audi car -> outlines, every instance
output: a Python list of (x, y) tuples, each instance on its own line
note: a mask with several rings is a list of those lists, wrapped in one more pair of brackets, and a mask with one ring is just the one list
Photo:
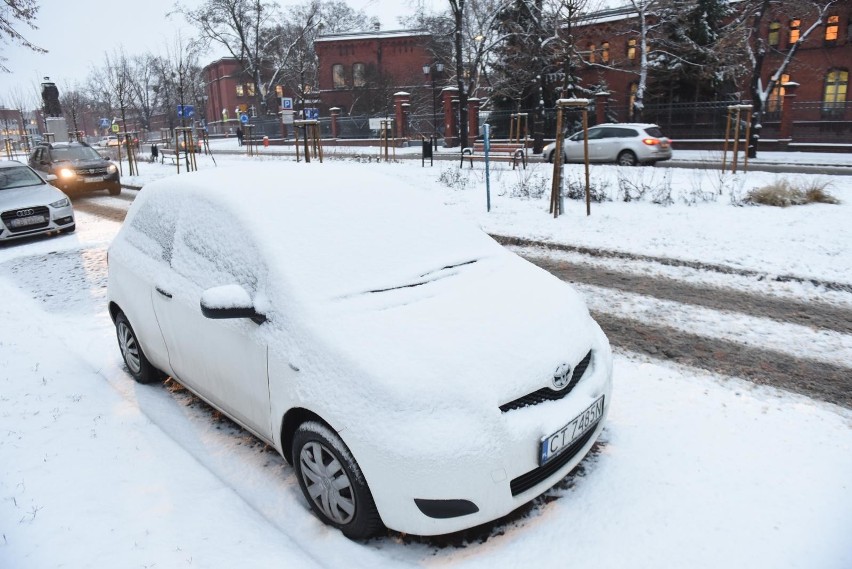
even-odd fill
[(0, 161), (0, 237), (0, 242), (52, 232), (73, 232), (75, 228), (75, 220), (71, 203), (66, 194), (48, 183), (32, 169), (18, 161)]
[(290, 463), (306, 504), (320, 520), (353, 539), (367, 538), (386, 528), (417, 535), (446, 534), (501, 518), (548, 490), (576, 467), (600, 436), (612, 398), (612, 356), (609, 342), (572, 286), (512, 253), (428, 194), (373, 169), (353, 175), (350, 167), (332, 164), (261, 163), (185, 174), (149, 183), (139, 193), (108, 252), (108, 307), (125, 367), (136, 381), (147, 384), (169, 376), (274, 448)]
[(106, 189), (110, 195), (118, 195), (121, 191), (120, 177), (117, 166), (102, 156), (85, 142), (58, 142), (38, 146), (29, 156), (29, 165), (37, 171), (56, 176), (55, 185), (67, 193), (72, 194)]
[[(672, 155), (672, 142), (662, 132), (659, 126), (652, 124), (629, 123), (600, 124), (588, 129), (588, 147), (589, 161), (597, 163), (615, 163), (621, 166), (634, 166), (638, 164), (650, 164), (670, 159)], [(583, 163), (585, 155), (584, 146), (584, 135), (581, 131), (565, 138), (563, 145), (564, 162)], [(553, 163), (556, 142), (545, 145), (543, 152), (544, 161)]]

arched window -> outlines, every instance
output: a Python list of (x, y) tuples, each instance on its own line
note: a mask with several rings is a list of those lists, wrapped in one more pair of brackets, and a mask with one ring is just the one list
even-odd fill
[(602, 42), (601, 47), (601, 61), (606, 64), (608, 64), (610, 60), (610, 46), (609, 42)]
[(628, 60), (632, 61), (636, 61), (637, 45), (637, 39), (630, 39), (627, 43), (627, 56)]
[(789, 39), (788, 46), (791, 46), (799, 41), (800, 35), (801, 20), (797, 19), (794, 19), (790, 21)]
[(364, 63), (354, 63), (352, 68), (353, 78), (353, 87), (364, 87), (366, 84), (366, 67)]
[(843, 114), (846, 103), (848, 84), (848, 71), (840, 69), (833, 69), (826, 74), (823, 100), (823, 113), (831, 115)]
[(829, 15), (826, 21), (825, 35), (824, 38), (825, 42), (833, 44), (837, 42), (839, 31), (839, 15)]
[(595, 63), (596, 59), (596, 48), (595, 44), (589, 44), (587, 47), (588, 55), (588, 59), (589, 63)]
[(770, 115), (780, 113), (782, 106), (783, 98), (785, 94), (785, 89), (783, 84), (790, 81), (790, 76), (787, 74), (783, 74), (779, 80), (775, 85), (773, 89), (770, 93), (767, 102), (766, 112)]
[(344, 67), (342, 64), (333, 64), (332, 67), (332, 72), (333, 88), (337, 89), (341, 89), (346, 87)]
[(774, 21), (769, 24), (769, 31), (767, 41), (768, 45), (774, 47), (778, 47), (780, 40), (780, 31), (781, 25), (779, 21)]

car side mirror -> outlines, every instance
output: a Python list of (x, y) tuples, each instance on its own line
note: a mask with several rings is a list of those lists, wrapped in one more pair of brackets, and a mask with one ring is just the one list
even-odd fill
[(57, 175), (51, 174), (47, 174), (43, 177), (44, 181), (49, 183), (54, 181), (58, 179)]
[(200, 302), (201, 311), (204, 316), (211, 319), (226, 319), (249, 318), (260, 325), (267, 320), (266, 316), (257, 312), (247, 291), (241, 286), (237, 284), (231, 284), (207, 289), (202, 294)]

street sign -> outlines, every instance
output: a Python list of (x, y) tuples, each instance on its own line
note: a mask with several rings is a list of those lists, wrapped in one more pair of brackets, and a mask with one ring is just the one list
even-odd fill
[(178, 118), (192, 118), (194, 115), (194, 105), (177, 105), (177, 114)]
[(281, 99), (281, 106), (282, 110), (293, 110), (293, 98), (283, 97)]
[(304, 108), (305, 120), (315, 120), (319, 119), (319, 108)]
[(286, 125), (290, 125), (294, 124), (294, 117), (295, 111), (288, 111), (284, 110), (286, 111), (282, 111), (282, 123)]
[(372, 130), (380, 130), (382, 127), (382, 122), (386, 122), (385, 129), (390, 129), (394, 119), (392, 118), (369, 118), (368, 121), (369, 128)]
[(111, 127), (112, 132), (116, 132), (115, 133), (119, 132), (120, 129), (118, 124), (112, 124)]
[(107, 118), (100, 118), (99, 121), (99, 127), (102, 128), (109, 128), (110, 124), (110, 120)]
[(240, 116), (240, 122), (243, 124), (247, 124), (249, 121), (249, 117), (247, 114), (243, 113)]

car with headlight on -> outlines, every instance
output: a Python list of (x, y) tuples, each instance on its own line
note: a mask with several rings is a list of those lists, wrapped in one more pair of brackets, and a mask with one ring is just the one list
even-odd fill
[[(634, 166), (640, 164), (650, 164), (670, 159), (672, 155), (672, 141), (664, 136), (660, 127), (654, 124), (634, 123), (613, 123), (593, 126), (588, 129), (588, 149), (589, 161), (595, 163), (615, 163), (621, 166)], [(564, 162), (573, 163), (583, 163), (585, 159), (583, 131), (564, 138), (563, 145)], [(554, 161), (555, 148), (556, 142), (545, 145), (542, 153), (544, 160), (551, 163)]]
[(0, 161), (0, 242), (52, 232), (73, 232), (75, 228), (75, 220), (71, 203), (66, 194), (45, 181), (39, 174), (19, 161)]
[(102, 190), (106, 190), (112, 195), (120, 195), (121, 189), (119, 170), (116, 165), (103, 157), (85, 142), (56, 142), (56, 143), (38, 145), (29, 157), (29, 165), (37, 171), (56, 176), (55, 185), (67, 193), (71, 194)]
[(498, 519), (550, 489), (583, 459), (602, 431), (611, 400), (612, 354), (606, 337), (573, 287), (507, 250), (428, 194), (381, 172), (357, 172), (342, 164), (261, 163), (185, 174), (148, 183), (137, 196), (108, 252), (108, 305), (123, 360), (131, 376), (143, 384), (170, 376), (275, 449), (292, 465), (306, 503), (319, 519), (353, 538), (366, 538), (386, 528), (417, 535), (446, 534)]

